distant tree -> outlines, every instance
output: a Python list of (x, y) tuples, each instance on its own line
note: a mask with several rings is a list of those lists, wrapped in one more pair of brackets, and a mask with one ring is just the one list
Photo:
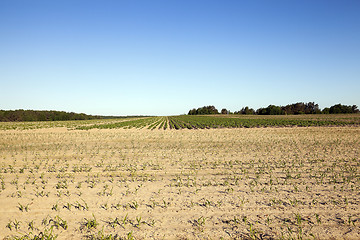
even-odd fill
[(264, 108), (259, 108), (256, 110), (256, 114), (259, 115), (267, 115), (266, 109)]
[(221, 110), (221, 114), (229, 114), (229, 111), (225, 108), (224, 108)]
[(355, 113), (359, 112), (356, 105), (351, 106), (349, 105), (336, 104), (336, 105), (331, 106), (328, 113), (333, 114), (350, 113)]
[(196, 115), (196, 109), (195, 108), (191, 110), (188, 112), (188, 115)]
[(208, 109), (208, 113), (211, 114), (219, 114), (218, 110), (213, 106), (207, 106), (206, 108)]
[(330, 108), (327, 107), (323, 109), (322, 112), (324, 114), (329, 114), (330, 112)]
[(251, 108), (250, 109), (247, 105), (246, 107), (241, 109), (241, 113), (247, 115), (251, 115), (255, 114), (255, 110)]
[(294, 114), (314, 114), (321, 113), (321, 112), (318, 105), (313, 102), (306, 103), (300, 102), (298, 102), (298, 103), (286, 105), (285, 107), (282, 107), (282, 109), (284, 112), (284, 113), (289, 115)]
[(84, 114), (70, 113), (65, 112), (61, 111), (46, 111), (26, 110), (20, 109), (18, 110), (12, 110), (6, 111), (4, 110), (0, 110), (0, 121), (54, 121), (73, 120), (77, 120), (96, 119), (103, 118), (99, 116), (93, 116)]
[(313, 103), (315, 102), (310, 102), (306, 104), (305, 105), (305, 114), (317, 114), (321, 113), (321, 111), (318, 104)]
[(285, 114), (289, 115), (296, 114), (305, 114), (305, 108), (306, 108), (304, 103), (302, 102), (298, 102), (298, 103), (286, 105), (285, 107), (282, 107), (282, 109), (285, 113)]
[(243, 107), (241, 110), (234, 112), (234, 114), (238, 114), (251, 115), (256, 114), (255, 110), (246, 106), (247, 107)]
[(359, 109), (358, 109), (357, 105), (352, 105), (352, 112), (355, 113), (359, 113)]
[(188, 115), (202, 115), (215, 114), (219, 114), (218, 110), (213, 106), (206, 106), (199, 108), (195, 110), (196, 109), (193, 109), (188, 112)]
[(262, 115), (281, 115), (285, 114), (285, 113), (280, 106), (270, 105), (266, 108), (259, 108), (256, 112), (257, 114)]
[[(260, 108), (255, 111), (255, 110), (247, 106), (238, 111), (235, 111), (234, 114), (244, 114), (249, 115), (253, 114), (264, 115), (281, 115), (286, 114), (290, 115), (295, 114), (319, 114), (324, 113), (322, 114), (337, 113), (358, 113), (359, 111), (358, 107), (355, 105), (350, 106), (339, 104), (334, 105), (329, 108), (325, 108), (321, 111), (318, 104), (314, 102), (310, 102), (306, 103), (302, 102), (297, 103), (289, 104), (285, 106), (280, 106), (270, 105), (265, 108)], [(213, 106), (206, 106), (199, 108), (190, 110), (187, 115), (198, 115), (215, 114), (219, 114), (218, 110)], [(221, 109), (221, 114), (233, 114), (225, 108)]]

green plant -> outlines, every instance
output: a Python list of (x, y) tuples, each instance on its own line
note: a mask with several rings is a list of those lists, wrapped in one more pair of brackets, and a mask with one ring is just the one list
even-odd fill
[(56, 240), (58, 236), (58, 235), (53, 233), (53, 226), (49, 229), (45, 228), (44, 230), (37, 234), (35, 234), (31, 232), (18, 237), (19, 236), (14, 237), (15, 240)]
[(296, 214), (295, 214), (297, 225), (301, 226), (299, 225), (301, 225), (303, 220), (300, 214), (298, 213)]
[(119, 240), (123, 239), (117, 234), (112, 235), (114, 234), (104, 234), (104, 228), (101, 229), (103, 230), (97, 231), (99, 232), (95, 235), (93, 234), (89, 236), (89, 239), (96, 240)]
[(56, 227), (58, 229), (60, 227), (61, 227), (65, 230), (67, 230), (68, 226), (67, 221), (62, 219), (61, 217), (57, 216), (55, 216), (55, 218), (49, 220), (49, 224), (52, 223), (52, 225)]
[(115, 228), (116, 225), (120, 225), (119, 219), (117, 217), (113, 220), (111, 220), (109, 221), (109, 225), (113, 228)]
[(18, 204), (18, 209), (23, 212), (23, 211), (28, 212), (29, 208), (29, 205), (31, 204), (24, 205), (26, 204), (23, 205), (19, 203)]
[(122, 221), (123, 225), (125, 226), (128, 221), (128, 214), (126, 214)]
[(11, 232), (12, 230), (13, 224), (11, 220), (7, 223), (6, 228), (8, 228)]
[(140, 215), (139, 217), (136, 217), (137, 225), (136, 223), (137, 227), (139, 227), (142, 222), (141, 219), (142, 219)]
[(93, 218), (91, 219), (89, 219), (85, 218), (85, 221), (83, 225), (85, 227), (88, 229), (92, 229), (97, 227), (99, 224), (96, 219), (94, 215), (95, 214), (92, 214)]
[(127, 239), (130, 240), (134, 240), (133, 232), (131, 231), (132, 232), (128, 232), (127, 235)]
[(319, 214), (315, 213), (315, 217), (316, 217), (317, 224), (321, 224), (321, 220)]
[(351, 215), (349, 215), (348, 218), (348, 223), (350, 226), (352, 222), (353, 226), (355, 226), (355, 220), (354, 222), (351, 218)]
[(137, 201), (133, 201), (133, 202), (129, 204), (130, 207), (136, 210), (138, 209), (139, 205)]
[(72, 204), (68, 202), (65, 204), (64, 204), (63, 208), (65, 208), (69, 210), (70, 212), (71, 210)]
[(254, 240), (259, 239), (257, 236), (257, 233), (256, 229), (252, 226), (254, 225), (250, 223), (249, 226), (249, 232), (250, 238)]
[(15, 219), (12, 223), (15, 229), (15, 230), (19, 230), (20, 228), (20, 221), (19, 221)]
[(55, 203), (52, 207), (52, 210), (57, 211), (59, 211), (59, 207), (57, 202), (56, 205)]
[(34, 225), (34, 221), (32, 219), (32, 221), (28, 223), (28, 230), (34, 230), (35, 229)]

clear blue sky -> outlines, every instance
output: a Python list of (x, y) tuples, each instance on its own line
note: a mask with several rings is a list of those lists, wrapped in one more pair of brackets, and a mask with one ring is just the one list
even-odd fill
[(315, 101), (322, 108), (339, 103), (360, 106), (360, 0), (354, 0), (246, 0), (162, 0), (123, 0), (110, 1), (72, 0), (43, 1), (37, 0), (0, 0), (0, 109), (60, 110), (105, 115), (174, 115), (186, 113), (191, 109), (208, 105), (235, 111), (247, 106), (254, 108), (265, 107), (270, 104), (285, 105), (290, 103)]

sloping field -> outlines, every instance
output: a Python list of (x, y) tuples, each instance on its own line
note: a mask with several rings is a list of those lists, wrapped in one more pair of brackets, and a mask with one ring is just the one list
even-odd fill
[[(47, 124), (36, 123), (39, 129), (21, 130), (0, 130), (0, 239), (18, 237), (32, 239), (45, 236), (60, 239), (307, 239), (360, 239), (359, 183), (360, 165), (360, 127), (355, 123), (341, 125), (345, 120), (334, 119), (337, 123), (327, 127), (258, 127), (251, 128), (218, 126), (214, 129), (198, 129), (169, 130), (172, 120), (185, 123), (186, 119), (178, 116), (92, 122), (88, 121), (48, 128)], [(103, 129), (99, 126), (115, 125), (115, 129)], [(166, 124), (168, 131), (163, 130)]]

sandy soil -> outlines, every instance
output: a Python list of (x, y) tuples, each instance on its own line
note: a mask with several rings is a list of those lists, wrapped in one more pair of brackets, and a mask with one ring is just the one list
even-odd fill
[(58, 235), (58, 239), (99, 239), (110, 235), (128, 239), (248, 239), (302, 239), (360, 239), (359, 177), (360, 169), (360, 127), (322, 127), (318, 128), (267, 128), (245, 129), (173, 130), (122, 129), (81, 131), (62, 128), (0, 131), (0, 239), (6, 239), (12, 236), (41, 236), (41, 233)]

